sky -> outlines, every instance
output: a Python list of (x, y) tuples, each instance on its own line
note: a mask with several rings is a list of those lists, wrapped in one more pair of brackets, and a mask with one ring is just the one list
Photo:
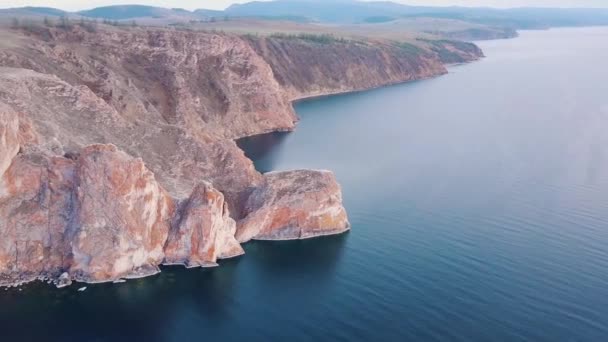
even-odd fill
[[(91, 8), (101, 6), (121, 4), (141, 4), (165, 7), (176, 7), (190, 9), (206, 8), (209, 9), (223, 9), (233, 3), (241, 3), (250, 1), (248, 0), (242, 0), (238, 1), (232, 0), (89, 0), (85, 1), (79, 0), (0, 0), (0, 8), (4, 8), (28, 6), (38, 6), (53, 7), (71, 11)], [(465, 6), (485, 6), (505, 8), (514, 7), (530, 6), (547, 7), (597, 7), (608, 8), (608, 0), (392, 0), (395, 2), (414, 5), (427, 5), (448, 6), (452, 5)]]

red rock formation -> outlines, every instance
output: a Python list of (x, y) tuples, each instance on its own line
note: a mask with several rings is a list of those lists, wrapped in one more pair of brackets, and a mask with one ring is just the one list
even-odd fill
[(236, 223), (229, 215), (223, 195), (208, 183), (203, 183), (196, 187), (191, 195), (184, 204), (180, 214), (176, 219), (165, 248), (165, 264), (183, 264), (189, 267), (204, 266), (217, 266), (217, 259), (229, 258), (245, 253), (235, 238)]
[(157, 266), (164, 258), (163, 248), (168, 235), (171, 220), (175, 211), (173, 200), (155, 179), (153, 174), (145, 167), (141, 159), (135, 159), (120, 151), (111, 145), (93, 145), (83, 149), (76, 163), (75, 173), (77, 185), (75, 189), (75, 206), (73, 216), (74, 223), (73, 232), (67, 232), (71, 236), (72, 252), (72, 260), (69, 273), (81, 281), (103, 281), (142, 276), (157, 272)]
[(274, 172), (265, 174), (265, 181), (260, 187), (256, 188), (247, 201), (245, 207), (246, 217), (238, 223), (237, 238), (241, 243), (252, 239), (263, 240), (282, 240), (303, 239), (326, 235), (343, 233), (350, 228), (346, 212), (342, 204), (342, 197), (340, 188), (333, 174), (329, 171), (298, 170), (300, 171)]
[(167, 246), (168, 256), (192, 263), (210, 264), (221, 258), (242, 254), (242, 250), (234, 238), (236, 224), (229, 216), (223, 195), (208, 184), (197, 187), (182, 210), (176, 210), (175, 200), (159, 185), (154, 176), (144, 165), (142, 160), (133, 158), (111, 145), (91, 145), (68, 158), (50, 156), (32, 149), (23, 150), (36, 134), (27, 130), (30, 124), (20, 124), (19, 115), (7, 105), (0, 103), (0, 164), (4, 165), (0, 185), (0, 251), (0, 285), (9, 285), (45, 278), (57, 281), (67, 272), (69, 278), (89, 282), (99, 282), (150, 275), (158, 271), (157, 266), (163, 261), (171, 223), (175, 221), (177, 231), (188, 238), (189, 245), (197, 248), (179, 251), (175, 233)]
[(4, 104), (0, 104), (0, 134), (2, 138), (0, 141), (0, 175), (3, 175), (6, 170), (8, 169), (12, 160), (17, 154), (20, 148), (20, 144), (18, 135), (19, 131), (19, 121), (16, 114)]
[[(35, 152), (17, 155), (2, 178), (0, 204), (0, 237), (0, 285), (18, 284), (38, 279), (48, 279), (58, 282), (66, 273), (69, 279), (88, 282), (102, 282), (146, 276), (158, 272), (158, 267), (167, 257), (166, 262), (208, 266), (216, 265), (217, 258), (233, 257), (244, 253), (234, 237), (236, 223), (229, 216), (223, 195), (208, 184), (198, 186), (181, 210), (177, 210), (174, 199), (157, 183), (152, 173), (146, 169), (141, 160), (132, 158), (110, 145), (93, 145), (83, 149), (75, 160), (62, 157), (50, 157)], [(175, 225), (169, 238), (170, 225), (173, 221)], [(0, 140), (7, 141), (5, 132)]]
[(71, 177), (63, 177), (64, 173), (69, 174), (73, 162), (48, 157), (36, 151), (25, 154), (19, 154), (36, 136), (28, 122), (7, 105), (0, 103), (0, 165), (3, 165), (0, 176), (0, 245), (0, 285), (17, 284), (59, 272), (64, 266), (63, 250), (65, 229), (71, 216), (69, 212), (69, 200), (71, 188), (68, 184)]
[(261, 175), (255, 171), (253, 164), (232, 140), (201, 140), (190, 134), (183, 128), (161, 122), (147, 122), (148, 118), (144, 116), (137, 123), (130, 123), (115, 110), (86, 87), (74, 87), (54, 76), (42, 74), (24, 69), (0, 68), (0, 101), (4, 101), (34, 121), (39, 132), (39, 148), (53, 155), (60, 155), (74, 153), (86, 146), (98, 143), (112, 143), (122, 150), (133, 156), (141, 157), (165, 189), (175, 198), (185, 198), (202, 179), (212, 182), (224, 194), (231, 205), (231, 211), (237, 214), (241, 211), (237, 205), (247, 193), (249, 188), (261, 179)]

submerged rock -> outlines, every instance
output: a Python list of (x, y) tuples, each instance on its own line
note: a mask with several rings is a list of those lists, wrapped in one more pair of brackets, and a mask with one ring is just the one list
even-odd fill
[(265, 174), (263, 184), (254, 190), (245, 205), (246, 217), (238, 223), (237, 240), (242, 243), (252, 239), (263, 240), (282, 240), (303, 239), (326, 235), (337, 234), (347, 231), (350, 227), (345, 208), (343, 207), (341, 190), (332, 172), (328, 171), (298, 170), (299, 171), (273, 172)]
[(57, 288), (61, 288), (66, 287), (71, 285), (72, 283), (70, 275), (66, 272), (63, 272), (55, 282)]

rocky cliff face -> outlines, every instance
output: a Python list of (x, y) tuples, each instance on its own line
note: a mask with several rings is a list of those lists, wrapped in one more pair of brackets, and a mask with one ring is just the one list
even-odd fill
[(255, 190), (248, 199), (245, 206), (246, 217), (240, 221), (236, 237), (241, 242), (246, 242), (252, 239), (265, 240), (283, 240), (304, 239), (318, 236), (343, 233), (350, 228), (346, 212), (342, 206), (342, 197), (341, 190), (332, 172), (322, 171), (301, 170), (285, 172), (273, 172), (265, 174), (263, 184)]
[[(346, 213), (342, 205), (340, 188), (332, 174), (326, 171), (296, 171), (260, 175), (232, 139), (271, 131), (292, 130), (296, 117), (289, 101), (303, 97), (363, 89), (432, 76), (446, 72), (439, 53), (427, 47), (420, 51), (378, 43), (335, 42), (331, 44), (264, 38), (244, 38), (230, 35), (174, 31), (163, 29), (125, 29), (105, 28), (93, 33), (76, 25), (70, 29), (34, 28), (1, 32), (0, 53), (0, 285), (13, 285), (37, 279), (49, 279), (62, 286), (74, 281), (98, 282), (145, 276), (158, 272), (158, 264), (183, 264), (187, 266), (215, 266), (218, 260), (243, 254), (240, 243), (253, 239), (298, 239), (340, 233), (350, 229)], [(464, 60), (479, 58), (478, 50), (453, 45), (450, 50)]]
[(183, 264), (189, 267), (202, 266), (215, 266), (218, 258), (228, 258), (244, 254), (243, 250), (235, 238), (236, 228), (236, 222), (230, 217), (223, 195), (208, 183), (203, 183), (196, 187), (191, 195), (183, 204), (179, 214), (176, 218), (165, 248), (165, 264)]
[(62, 284), (74, 280), (89, 282), (100, 282), (145, 276), (156, 273), (160, 263), (191, 260), (202, 266), (214, 265), (218, 258), (227, 258), (242, 254), (242, 250), (234, 238), (236, 224), (228, 215), (223, 195), (208, 184), (196, 188), (183, 207), (162, 188), (140, 159), (133, 158), (111, 145), (90, 145), (71, 157), (50, 156), (29, 144), (33, 134), (27, 131), (28, 125), (20, 125), (18, 113), (0, 102), (0, 140), (10, 153), (2, 153), (0, 163), (10, 165), (2, 174), (0, 186), (0, 237), (0, 285), (18, 284), (36, 279), (48, 279)]
[(255, 50), (269, 63), (279, 84), (287, 91), (291, 100), (331, 94), (363, 90), (437, 76), (447, 72), (437, 47), (448, 49), (458, 54), (458, 62), (469, 62), (482, 57), (481, 51), (473, 44), (460, 42), (457, 48), (452, 46), (455, 42), (445, 41), (419, 41), (420, 46), (409, 44), (401, 44), (371, 41), (359, 41), (302, 35), (247, 38)]
[(142, 121), (175, 125), (185, 128), (191, 134), (205, 140), (224, 138), (234, 138), (277, 130), (289, 130), (293, 128), (296, 118), (289, 102), (276, 81), (268, 64), (243, 40), (235, 36), (156, 29), (109, 30), (102, 32), (90, 32), (75, 26), (69, 30), (42, 28), (38, 31), (32, 31), (18, 37), (19, 48), (4, 49), (0, 53), (0, 63), (5, 66), (31, 69), (41, 73), (54, 75), (74, 86), (86, 86), (105, 102), (117, 111), (126, 122)]

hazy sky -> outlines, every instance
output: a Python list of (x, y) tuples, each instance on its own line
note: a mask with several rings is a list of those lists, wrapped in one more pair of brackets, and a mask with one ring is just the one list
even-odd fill
[[(78, 0), (0, 0), (0, 8), (30, 6), (45, 6), (59, 8), (66, 10), (78, 10), (91, 8), (99, 6), (121, 4), (142, 4), (166, 7), (177, 7), (189, 9), (205, 8), (212, 9), (223, 9), (233, 3), (239, 3), (248, 2), (248, 0), (234, 1), (236, 0), (90, 0), (86, 1)], [(554, 7), (599, 7), (608, 8), (608, 0), (393, 0), (393, 1), (407, 4), (418, 5), (449, 5), (472, 6), (511, 7), (531, 6)]]

